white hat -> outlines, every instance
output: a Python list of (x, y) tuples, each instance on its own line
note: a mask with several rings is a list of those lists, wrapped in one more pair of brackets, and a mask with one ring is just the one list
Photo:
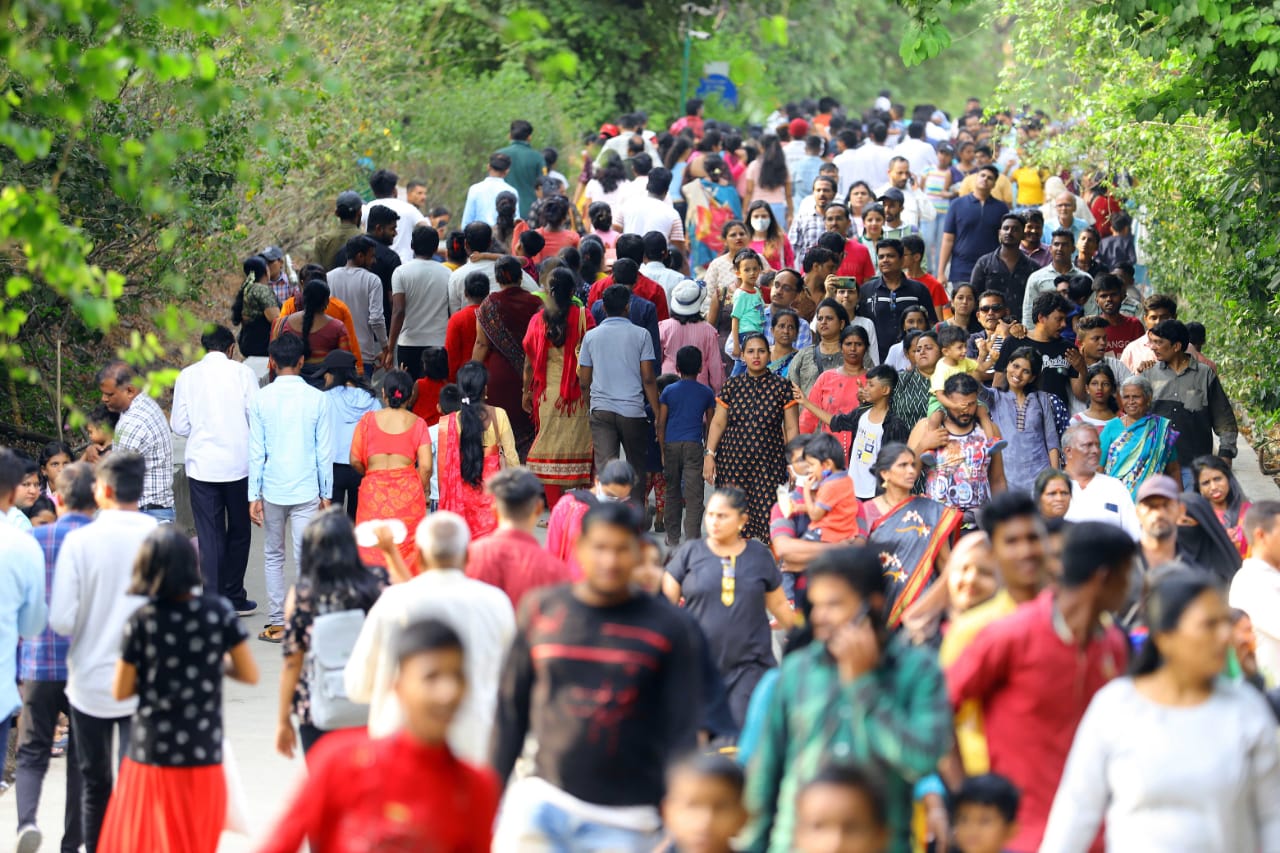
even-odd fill
[(705, 287), (696, 281), (686, 279), (678, 284), (672, 289), (669, 308), (671, 313), (686, 316), (701, 314), (703, 304), (706, 294)]

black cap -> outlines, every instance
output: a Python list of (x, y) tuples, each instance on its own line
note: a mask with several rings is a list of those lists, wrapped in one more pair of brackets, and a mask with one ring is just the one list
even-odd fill
[(891, 200), (900, 203), (905, 203), (905, 197), (902, 191), (899, 189), (892, 187), (885, 190), (878, 198), (879, 201)]
[(338, 214), (343, 214), (350, 215), (360, 210), (363, 205), (363, 199), (357, 192), (351, 191), (344, 191), (337, 196), (336, 205), (336, 210)]
[(269, 246), (260, 252), (260, 256), (269, 263), (284, 259), (284, 253), (279, 247), (273, 246)]
[(348, 351), (342, 350), (332, 350), (325, 357), (322, 362), (322, 372), (326, 373), (332, 370), (339, 369), (355, 370), (356, 366), (356, 362), (354, 354)]

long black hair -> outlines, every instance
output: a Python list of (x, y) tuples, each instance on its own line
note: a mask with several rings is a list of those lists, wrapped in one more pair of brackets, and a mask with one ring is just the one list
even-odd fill
[[(458, 412), (458, 436), (461, 465), (461, 475), (464, 481), (475, 488), (483, 484), (485, 392), (489, 375), (482, 363), (468, 361), (459, 368), (456, 382), (445, 386), (440, 393), (441, 408)], [(451, 476), (453, 472), (446, 472), (441, 476)]]
[(311, 586), (313, 592), (320, 595), (342, 589), (352, 590), (361, 601), (361, 609), (368, 609), (376, 599), (380, 590), (377, 579), (362, 563), (355, 539), (354, 529), (350, 519), (341, 507), (335, 506), (316, 514), (306, 526), (302, 539), (299, 573), (301, 579)]
[(173, 601), (192, 594), (203, 584), (199, 568), (197, 554), (188, 537), (178, 532), (174, 525), (161, 525), (154, 529), (143, 542), (134, 561), (131, 583), (128, 592), (155, 600)]
[(785, 186), (788, 175), (786, 157), (778, 137), (773, 134), (766, 134), (761, 138), (762, 150), (760, 157), (761, 163), (757, 186), (766, 189), (773, 189)]
[(357, 368), (337, 367), (329, 367), (324, 370), (324, 374), (332, 376), (332, 384), (329, 388), (334, 388), (346, 386), (358, 388), (373, 397), (377, 396), (375, 391)]
[(605, 193), (613, 193), (626, 179), (626, 170), (621, 160), (611, 151), (605, 158), (603, 165), (596, 177)]
[(543, 319), (547, 341), (554, 347), (560, 347), (564, 345), (567, 335), (567, 325), (574, 293), (577, 286), (576, 277), (569, 269), (562, 267), (551, 271), (549, 282), (550, 299), (543, 309)]
[(330, 290), (327, 284), (318, 278), (307, 282), (303, 289), (303, 303), (304, 307), (301, 334), (305, 358), (311, 358), (310, 334), (312, 322), (317, 314), (324, 314), (330, 298)]
[(391, 370), (383, 377), (382, 390), (388, 406), (393, 409), (400, 409), (405, 407), (411, 398), (414, 387), (414, 380), (408, 372), (400, 370)]
[(75, 461), (75, 457), (70, 446), (66, 443), (61, 441), (52, 441), (43, 446), (38, 456), (37, 462), (39, 470), (38, 474), (42, 489), (54, 490), (55, 484), (45, 475), (44, 470), (49, 461), (60, 454), (67, 455), (69, 462)]
[(1148, 630), (1148, 635), (1142, 647), (1132, 662), (1130, 670), (1132, 675), (1146, 675), (1154, 672), (1165, 663), (1156, 643), (1156, 635), (1176, 630), (1183, 614), (1193, 601), (1206, 591), (1218, 589), (1218, 579), (1208, 572), (1178, 568), (1163, 573), (1148, 592), (1144, 608), (1144, 620)]
[(503, 251), (510, 250), (518, 207), (518, 197), (513, 193), (504, 190), (496, 196), (495, 204), (497, 219), (493, 229), (493, 240), (500, 245)]
[(579, 276), (584, 285), (589, 289), (595, 282), (604, 265), (605, 257), (605, 248), (602, 240), (597, 235), (587, 235), (582, 238), (579, 247), (580, 259)]
[(243, 311), (245, 290), (251, 284), (265, 280), (268, 274), (267, 262), (260, 256), (254, 255), (244, 260), (242, 266), (245, 277), (244, 281), (235, 298), (232, 308), (232, 321), (234, 325), (241, 325), (243, 320)]

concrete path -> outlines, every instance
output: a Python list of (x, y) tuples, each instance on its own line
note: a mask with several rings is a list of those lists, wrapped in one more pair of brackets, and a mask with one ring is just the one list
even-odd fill
[[(252, 838), (224, 833), (219, 853), (248, 853), (254, 849), (253, 841), (268, 831), (305, 772), (301, 758), (290, 761), (277, 754), (274, 747), (275, 726), (281, 658), (280, 647), (253, 639), (252, 648), (261, 671), (261, 680), (254, 688), (228, 681), (224, 690), (226, 729), (233, 744), (249, 806)], [(40, 811), (40, 824), (47, 834), (43, 851), (57, 850), (64, 804), (65, 765), (62, 759), (54, 759), (45, 783)], [(1280, 491), (1271, 478), (1262, 474), (1253, 450), (1244, 444), (1234, 468), (1245, 492), (1251, 499), (1280, 498)], [(265, 622), (265, 589), (263, 576), (261, 531), (256, 528), (246, 587), (262, 608), (261, 614), (243, 620), (254, 638)], [(16, 830), (16, 806), (13, 790), (0, 797), (0, 840)], [(4, 841), (0, 841), (0, 850), (11, 849)], [(292, 557), (286, 570), (293, 576)]]

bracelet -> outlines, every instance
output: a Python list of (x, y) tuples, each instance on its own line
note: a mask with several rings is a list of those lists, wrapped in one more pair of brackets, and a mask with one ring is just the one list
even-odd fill
[(704, 457), (708, 457), (715, 460), (716, 455), (716, 451), (709, 448), (704, 450)]

